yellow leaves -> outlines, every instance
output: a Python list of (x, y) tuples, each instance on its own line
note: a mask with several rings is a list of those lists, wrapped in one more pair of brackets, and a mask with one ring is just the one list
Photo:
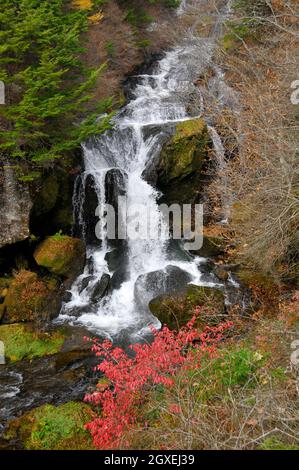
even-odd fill
[(91, 9), (93, 6), (93, 1), (91, 0), (73, 0), (72, 3), (75, 8), (80, 9)]
[(89, 21), (93, 24), (96, 24), (100, 22), (104, 17), (104, 15), (102, 11), (99, 11), (99, 12), (95, 14), (88, 17)]
[[(84, 10), (90, 10), (92, 9), (94, 5), (92, 0), (72, 0), (72, 4), (74, 8)], [(89, 22), (93, 24), (96, 24), (100, 22), (104, 17), (104, 15), (102, 11), (98, 11), (100, 12), (93, 14), (88, 17)]]

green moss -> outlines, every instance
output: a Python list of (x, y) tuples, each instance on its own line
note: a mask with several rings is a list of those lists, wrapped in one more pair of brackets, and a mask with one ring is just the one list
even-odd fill
[(220, 352), (220, 357), (212, 361), (208, 358), (206, 366), (203, 360), (203, 374), (207, 377), (225, 388), (244, 385), (252, 378), (257, 369), (262, 365), (264, 359), (263, 355), (248, 348), (244, 347), (240, 349), (232, 349)]
[(175, 134), (173, 138), (173, 142), (175, 142), (179, 141), (184, 138), (200, 135), (206, 131), (206, 125), (204, 120), (200, 118), (201, 119), (195, 119), (182, 122), (176, 125), (176, 130)]
[(59, 236), (56, 235), (49, 237), (40, 244), (34, 253), (34, 257), (38, 265), (45, 267), (54, 274), (59, 275), (66, 276), (70, 275), (73, 270), (77, 268), (78, 264), (82, 264), (85, 254), (85, 248), (83, 242), (79, 239), (59, 234)]
[(260, 447), (261, 450), (299, 450), (299, 446), (290, 444), (284, 443), (277, 438), (275, 437), (271, 437), (264, 440)]
[(160, 182), (163, 184), (168, 184), (171, 180), (182, 179), (189, 175), (202, 169), (203, 164), (207, 157), (209, 138), (207, 127), (203, 119), (196, 119), (179, 123), (176, 127), (175, 135), (163, 148), (161, 155), (161, 164), (162, 172), (160, 176)]
[(59, 352), (65, 339), (65, 337), (62, 331), (54, 332), (50, 334), (37, 332), (33, 329), (31, 325), (17, 324), (13, 324), (9, 325), (0, 325), (0, 340), (5, 344), (5, 356), (14, 362), (24, 359), (30, 359), (37, 357), (54, 354)]
[(74, 450), (93, 449), (92, 443), (89, 433), (84, 429), (84, 425), (92, 419), (93, 413), (88, 405), (77, 402), (69, 402), (59, 406), (45, 405), (35, 409), (10, 424), (8, 431), (5, 436), (6, 439), (12, 439), (18, 437), (22, 440), (25, 448), (29, 450)]
[(150, 302), (149, 307), (152, 313), (160, 320), (162, 324), (166, 324), (171, 329), (178, 329), (189, 321), (194, 316), (196, 306), (202, 306), (205, 310), (212, 309), (218, 312), (218, 317), (225, 312), (224, 296), (222, 291), (218, 289), (213, 289), (208, 287), (189, 285), (185, 292), (183, 294), (170, 296), (164, 295), (158, 297)]

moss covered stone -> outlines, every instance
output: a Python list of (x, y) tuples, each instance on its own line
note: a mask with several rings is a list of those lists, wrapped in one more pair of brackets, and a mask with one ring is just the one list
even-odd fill
[(45, 320), (53, 316), (57, 308), (55, 299), (56, 285), (52, 282), (40, 278), (36, 273), (30, 271), (20, 270), (15, 276), (10, 283), (4, 303), (4, 312), (3, 323), (11, 323), (26, 322), (38, 320)]
[(34, 257), (38, 265), (47, 268), (52, 273), (56, 275), (68, 277), (74, 277), (83, 269), (85, 260), (85, 248), (84, 244), (81, 240), (67, 236), (61, 235), (57, 235), (46, 238), (37, 248), (34, 253)]
[(166, 185), (175, 180), (183, 179), (192, 173), (200, 171), (207, 157), (209, 138), (208, 130), (204, 120), (200, 118), (187, 121), (177, 124), (174, 136), (171, 139), (162, 149), (159, 172), (159, 185)]
[(12, 421), (5, 435), (5, 439), (9, 440), (13, 439), (17, 439), (21, 440), (25, 449), (32, 450), (93, 450), (91, 437), (84, 427), (86, 423), (92, 420), (94, 414), (89, 406), (83, 403), (77, 402), (68, 402), (64, 404), (56, 407), (48, 404), (32, 410), (21, 417)]
[(183, 294), (170, 296), (168, 295), (163, 295), (158, 297), (150, 302), (149, 307), (152, 313), (160, 320), (162, 324), (166, 324), (171, 329), (178, 329), (189, 321), (193, 317), (196, 307), (201, 307), (215, 311), (220, 315), (225, 313), (225, 301), (223, 292), (219, 289), (212, 288), (201, 286), (189, 285)]
[(35, 357), (41, 357), (47, 355), (51, 355), (59, 352), (64, 342), (65, 338), (62, 330), (57, 331), (50, 333), (39, 332), (35, 330), (32, 324), (21, 324), (2, 325), (0, 327), (0, 340), (5, 344), (5, 356), (13, 362), (19, 361), (23, 359), (31, 359)]

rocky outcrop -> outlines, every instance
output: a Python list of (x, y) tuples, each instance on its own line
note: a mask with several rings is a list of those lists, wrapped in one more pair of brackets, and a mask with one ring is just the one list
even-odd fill
[(162, 324), (166, 324), (171, 329), (178, 329), (189, 321), (194, 315), (196, 307), (202, 307), (206, 309), (212, 309), (217, 313), (218, 317), (225, 314), (226, 310), (224, 294), (222, 290), (208, 287), (189, 285), (181, 294), (161, 295), (151, 301), (149, 305), (150, 311), (159, 319)]
[(146, 310), (150, 301), (159, 295), (162, 294), (182, 291), (187, 284), (192, 280), (192, 276), (188, 273), (175, 266), (168, 266), (163, 270), (155, 271), (145, 274), (139, 276), (135, 284), (134, 294), (137, 305)]
[(72, 202), (74, 183), (77, 171), (80, 171), (75, 166), (80, 164), (75, 153), (70, 162), (66, 161), (67, 168), (58, 165), (51, 170), (45, 170), (39, 179), (33, 182), (30, 186), (30, 191), (33, 204), (30, 216), (30, 230), (34, 235), (44, 237), (50, 234), (55, 233), (61, 230), (65, 233), (70, 233), (73, 223), (73, 207)]
[(53, 274), (74, 280), (81, 271), (82, 273), (85, 263), (85, 248), (84, 243), (79, 239), (59, 234), (54, 236), (46, 238), (36, 249), (34, 253), (34, 257), (37, 264), (48, 269)]
[(163, 146), (158, 167), (158, 187), (164, 192), (166, 202), (192, 203), (196, 198), (200, 189), (204, 166), (208, 159), (209, 153), (210, 140), (207, 127), (203, 119), (199, 118), (183, 122), (176, 125), (175, 132), (171, 139)]
[(10, 164), (6, 162), (2, 162), (2, 165), (0, 162), (0, 216), (1, 220), (0, 231), (0, 248), (6, 245), (12, 244), (26, 239), (29, 235), (30, 231), (29, 229), (30, 211), (32, 206), (32, 202), (29, 193), (27, 184), (19, 181), (17, 176), (16, 169)]

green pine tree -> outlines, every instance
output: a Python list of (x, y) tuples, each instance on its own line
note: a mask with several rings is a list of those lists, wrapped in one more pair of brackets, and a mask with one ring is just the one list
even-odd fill
[[(24, 158), (31, 162), (40, 164), (63, 156), (64, 152), (74, 149), (89, 136), (103, 131), (110, 127), (109, 121), (112, 115), (105, 113), (111, 106), (111, 100), (99, 104), (96, 109), (90, 110), (92, 91), (96, 81), (103, 68), (95, 69), (85, 69), (79, 57), (84, 51), (81, 45), (83, 32), (87, 29), (88, 23), (87, 12), (71, 9), (69, 2), (61, 0), (1, 0), (0, 25), (0, 80), (5, 82), (6, 104), (0, 106), (0, 152), (10, 158)], [(105, 116), (99, 119), (98, 115)]]

